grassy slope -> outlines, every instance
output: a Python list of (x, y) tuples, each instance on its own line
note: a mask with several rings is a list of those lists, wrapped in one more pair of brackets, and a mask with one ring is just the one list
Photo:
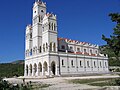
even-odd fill
[(0, 77), (12, 77), (16, 75), (20, 76), (23, 75), (24, 71), (24, 64), (17, 63), (17, 64), (6, 63), (4, 64), (0, 64)]

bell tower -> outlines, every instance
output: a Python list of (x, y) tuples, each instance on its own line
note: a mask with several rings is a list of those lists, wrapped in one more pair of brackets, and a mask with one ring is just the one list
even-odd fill
[(32, 26), (31, 25), (27, 25), (26, 30), (26, 37), (25, 50), (25, 57), (26, 57), (30, 56), (32, 48)]
[(43, 27), (42, 38), (42, 42), (43, 46), (42, 44), (43, 52), (56, 52), (54, 53), (58, 52), (58, 47), (57, 49), (58, 45), (57, 38), (58, 37), (57, 34), (57, 19), (56, 15), (55, 15), (51, 13), (47, 13), (43, 19)]
[(46, 3), (45, 3), (40, 0), (38, 0), (34, 3), (33, 8), (33, 13), (32, 26), (33, 30), (32, 34), (33, 38), (32, 36), (33, 40), (33, 47), (32, 47), (35, 52), (35, 53), (39, 53), (42, 51), (40, 51), (42, 43), (42, 27), (43, 17), (45, 16), (46, 12)]

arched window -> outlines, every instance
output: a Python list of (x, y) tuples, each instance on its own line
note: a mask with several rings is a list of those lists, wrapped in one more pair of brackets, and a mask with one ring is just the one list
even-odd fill
[(71, 64), (72, 68), (74, 66), (73, 61), (72, 59)]
[(51, 30), (51, 23), (49, 23), (49, 30)]
[(38, 68), (39, 68), (39, 72), (42, 72), (42, 65), (43, 64), (39, 63)]
[(28, 65), (26, 65), (26, 74), (28, 77)]
[(54, 29), (53, 22), (52, 24), (52, 31)]
[(32, 65), (31, 63), (29, 67), (30, 73), (31, 76), (32, 74)]
[(44, 62), (44, 70), (47, 71), (48, 69), (48, 67), (47, 62)]
[(34, 68), (35, 74), (37, 71), (37, 66), (38, 65), (34, 64)]
[(32, 48), (30, 51), (30, 57), (32, 54)]
[(50, 51), (52, 51), (52, 43), (50, 43)]
[(43, 44), (43, 52), (45, 52), (45, 44)]
[(56, 44), (54, 42), (53, 48), (55, 52), (56, 50)]

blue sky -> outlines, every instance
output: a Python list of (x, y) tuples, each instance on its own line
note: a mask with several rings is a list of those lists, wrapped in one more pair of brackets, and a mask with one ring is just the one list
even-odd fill
[[(110, 17), (108, 17), (108, 14), (112, 12), (120, 12), (120, 0), (42, 0), (47, 3), (47, 6), (48, 12), (52, 12), (56, 14), (57, 14), (58, 20), (58, 27), (59, 35), (57, 36), (62, 37), (69, 38), (75, 40), (83, 41), (88, 42), (95, 44), (102, 45), (106, 43), (101, 39), (101, 35), (103, 34), (109, 37), (113, 30), (112, 29), (115, 25), (115, 23), (111, 22)], [(24, 49), (25, 39), (24, 41), (25, 35), (25, 29), (26, 25), (31, 23), (32, 21), (32, 7), (35, 0), (1, 0), (0, 3), (0, 62), (9, 62), (20, 59), (24, 59)]]

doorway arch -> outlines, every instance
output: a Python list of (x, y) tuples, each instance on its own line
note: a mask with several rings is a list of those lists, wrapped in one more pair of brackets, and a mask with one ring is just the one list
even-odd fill
[(30, 64), (30, 69), (29, 67), (30, 73), (30, 77), (32, 74), (32, 64)]
[(38, 66), (39, 72), (42, 72), (42, 64), (40, 62)]
[(56, 72), (56, 66), (54, 60), (51, 64), (51, 70), (53, 74), (54, 76)]
[(35, 62), (34, 66), (33, 70), (34, 68), (34, 75), (36, 75), (37, 71), (37, 64)]
[(28, 76), (28, 65), (26, 65), (26, 76)]
[(48, 71), (48, 66), (46, 60), (44, 63), (44, 71)]
[(39, 62), (38, 67), (38, 75), (40, 76), (42, 72), (42, 66), (41, 62)]

